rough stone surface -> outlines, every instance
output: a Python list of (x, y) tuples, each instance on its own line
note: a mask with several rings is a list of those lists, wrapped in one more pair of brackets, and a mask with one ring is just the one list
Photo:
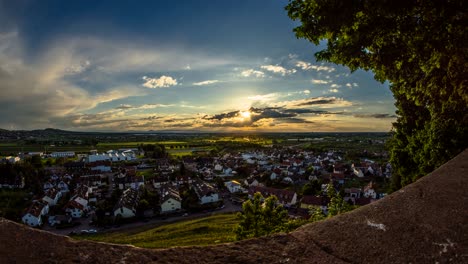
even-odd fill
[(282, 234), (221, 245), (205, 247), (179, 247), (161, 250), (142, 249), (131, 246), (109, 244), (86, 241), (76, 241), (68, 237), (55, 235), (44, 231), (34, 229), (0, 218), (0, 263), (193, 263), (426, 263), (468, 263), (468, 149), (458, 156), (427, 176), (380, 201), (328, 220), (306, 225), (289, 234)]

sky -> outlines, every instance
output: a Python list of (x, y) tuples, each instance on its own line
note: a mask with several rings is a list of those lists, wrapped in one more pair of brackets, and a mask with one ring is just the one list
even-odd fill
[(0, 0), (0, 128), (12, 130), (54, 128), (76, 131), (198, 131), (221, 132), (317, 132), (390, 131), (392, 122), (396, 121), (394, 99), (387, 84), (374, 81), (373, 73), (359, 70), (352, 73), (347, 67), (316, 61), (314, 53), (324, 48), (295, 37), (293, 30), (299, 23), (289, 18), (284, 8), (288, 1), (251, 0), (181, 1), (106, 1)]

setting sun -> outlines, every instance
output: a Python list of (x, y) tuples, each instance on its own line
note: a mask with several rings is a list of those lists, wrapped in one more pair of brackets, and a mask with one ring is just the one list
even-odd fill
[(251, 113), (248, 111), (243, 111), (245, 112), (240, 112), (241, 117), (246, 118), (247, 119), (251, 117)]

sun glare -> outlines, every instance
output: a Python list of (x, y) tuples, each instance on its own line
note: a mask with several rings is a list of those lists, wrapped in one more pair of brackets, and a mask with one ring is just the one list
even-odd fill
[(245, 111), (240, 113), (242, 117), (247, 119), (251, 117), (251, 113), (249, 111)]

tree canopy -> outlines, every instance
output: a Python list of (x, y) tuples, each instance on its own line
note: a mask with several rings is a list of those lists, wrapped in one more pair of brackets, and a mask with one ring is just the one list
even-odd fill
[(286, 8), (290, 18), (302, 23), (293, 30), (298, 38), (304, 38), (318, 45), (321, 41), (326, 40), (326, 48), (314, 54), (317, 59), (347, 66), (353, 71), (360, 69), (373, 71), (375, 79), (382, 82), (389, 81), (391, 90), (396, 100), (397, 120), (393, 125), (393, 135), (389, 145), (390, 158), (393, 168), (393, 187), (397, 189), (432, 171), (468, 147), (468, 95), (467, 91), (468, 37), (466, 30), (468, 23), (467, 0), (437, 0), (431, 1), (415, 0), (411, 1), (363, 0), (336, 1), (332, 0), (290, 0)]
[(248, 200), (242, 204), (242, 213), (238, 214), (240, 222), (235, 231), (237, 239), (241, 239), (266, 235), (277, 232), (287, 231), (288, 227), (287, 223), (289, 218), (286, 210), (280, 204), (279, 206), (277, 197), (273, 195), (265, 199), (261, 194), (257, 192), (254, 195), (252, 200)]

